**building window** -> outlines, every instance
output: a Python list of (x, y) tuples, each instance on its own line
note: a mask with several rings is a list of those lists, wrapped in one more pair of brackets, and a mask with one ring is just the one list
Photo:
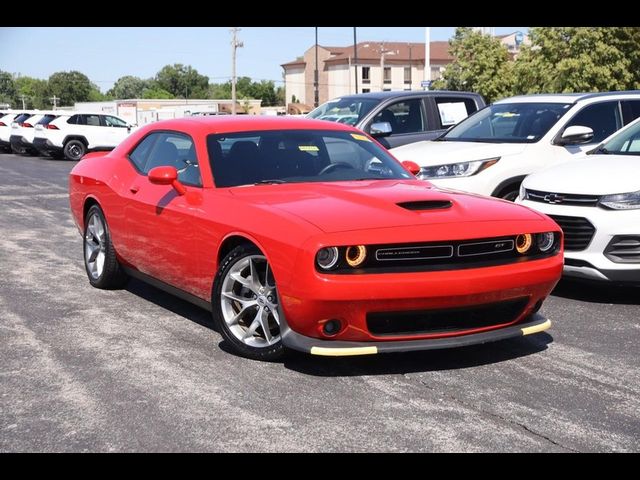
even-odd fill
[(362, 93), (368, 93), (370, 92), (370, 88), (363, 88), (362, 91)]
[(370, 67), (362, 67), (362, 82), (367, 84), (370, 83)]
[(391, 67), (384, 67), (384, 71), (383, 76), (384, 83), (391, 83)]
[(404, 83), (407, 84), (411, 84), (411, 67), (404, 67)]

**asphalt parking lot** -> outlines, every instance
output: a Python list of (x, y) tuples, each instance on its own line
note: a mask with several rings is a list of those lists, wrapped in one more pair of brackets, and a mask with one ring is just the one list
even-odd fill
[(133, 279), (124, 291), (100, 291), (89, 286), (82, 262), (81, 239), (69, 214), (66, 179), (73, 162), (0, 154), (0, 421), (0, 451), (520, 451), (640, 451), (640, 289), (594, 286), (562, 282), (540, 312), (554, 322), (549, 332), (504, 342), (451, 350), (348, 358), (317, 358), (294, 353), (280, 363), (261, 363), (230, 355), (210, 322), (209, 313)]

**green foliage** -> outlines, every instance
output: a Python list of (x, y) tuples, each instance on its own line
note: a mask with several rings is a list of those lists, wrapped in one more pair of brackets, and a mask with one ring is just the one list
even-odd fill
[(49, 77), (48, 84), (50, 94), (59, 97), (58, 106), (72, 106), (76, 102), (81, 102), (90, 101), (92, 95), (96, 94), (91, 92), (99, 89), (91, 82), (87, 76), (77, 71), (71, 71), (69, 72), (56, 72)]
[(180, 64), (167, 65), (158, 72), (155, 78), (158, 87), (178, 98), (206, 98), (209, 87), (209, 80), (207, 76), (201, 75), (194, 68)]
[(453, 62), (446, 67), (441, 81), (434, 82), (433, 89), (463, 90), (479, 92), (488, 103), (511, 94), (513, 79), (512, 65), (509, 61), (509, 55), (506, 47), (501, 44), (499, 39), (474, 31), (467, 27), (458, 27), (450, 44), (450, 51), (454, 58)]
[(134, 76), (123, 76), (117, 80), (113, 86), (108, 92), (109, 95), (116, 99), (131, 99), (142, 98), (144, 91), (151, 88), (152, 80), (144, 80)]
[(519, 93), (560, 92), (590, 92), (633, 89), (639, 86), (640, 73), (637, 69), (640, 64), (640, 34), (637, 27), (537, 27), (530, 29), (531, 47), (524, 47), (515, 64), (515, 79), (513, 91)]
[[(243, 76), (237, 78), (236, 86), (237, 98), (262, 99), (262, 106), (274, 106), (280, 104), (284, 104), (284, 88), (279, 97), (273, 81), (268, 81), (264, 80), (257, 82), (252, 81), (250, 77)], [(209, 88), (209, 98), (218, 99), (230, 99), (232, 95), (231, 92), (231, 81), (220, 84), (211, 84)]]
[(16, 92), (14, 104), (15, 105), (22, 108), (22, 94), (25, 98), (25, 108), (44, 109), (50, 109), (52, 106), (47, 81), (26, 76), (19, 77), (15, 80)]
[(146, 99), (171, 99), (175, 98), (171, 93), (167, 91), (162, 89), (156, 85), (151, 87), (144, 90), (141, 98)]
[(15, 82), (12, 75), (10, 73), (0, 70), (0, 103), (8, 103), (15, 107), (15, 98), (17, 92)]

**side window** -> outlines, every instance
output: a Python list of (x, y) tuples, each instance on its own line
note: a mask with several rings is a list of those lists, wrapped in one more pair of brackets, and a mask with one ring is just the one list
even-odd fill
[(158, 137), (158, 134), (149, 134), (143, 141), (139, 143), (129, 155), (129, 158), (139, 171), (146, 173), (145, 168), (147, 158), (154, 144)]
[(68, 124), (78, 124), (78, 118), (81, 116), (79, 115), (72, 115), (67, 121)]
[(372, 123), (381, 122), (388, 122), (391, 126), (392, 130), (392, 134), (400, 134), (421, 132), (425, 130), (425, 123), (421, 107), (422, 99), (415, 98), (394, 103), (388, 106), (375, 116)]
[(100, 116), (98, 115), (82, 115), (82, 116), (84, 120), (84, 124), (88, 126), (99, 126), (101, 125), (100, 120)]
[(202, 186), (199, 165), (195, 151), (195, 146), (191, 138), (184, 134), (169, 132), (163, 132), (151, 135), (157, 136), (157, 140), (153, 144), (148, 155), (148, 158), (142, 171), (145, 175), (153, 168), (160, 166), (172, 166), (176, 168), (178, 172), (178, 178), (183, 184), (194, 186)]
[(640, 100), (624, 100), (620, 103), (622, 104), (623, 119), (625, 125), (630, 123), (637, 118), (640, 117)]
[(477, 110), (477, 106), (475, 102), (472, 98), (446, 97), (435, 96), (434, 99), (438, 112), (440, 127), (442, 129), (448, 128), (458, 123)]
[(127, 123), (120, 119), (109, 115), (106, 115), (102, 118), (104, 118), (105, 124), (107, 127), (116, 127), (125, 128), (127, 127)]
[(613, 101), (594, 104), (585, 107), (570, 120), (564, 128), (577, 125), (589, 127), (594, 131), (594, 137), (590, 143), (599, 143), (617, 130), (622, 127), (622, 119), (621, 119), (617, 101)]

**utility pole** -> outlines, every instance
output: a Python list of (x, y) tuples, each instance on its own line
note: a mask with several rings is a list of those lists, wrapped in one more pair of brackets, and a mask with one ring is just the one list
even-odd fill
[(50, 97), (50, 100), (52, 100), (53, 106), (53, 110), (56, 110), (57, 108), (57, 101), (61, 99), (55, 95), (52, 97)]
[(20, 97), (22, 102), (22, 109), (25, 110), (26, 110), (26, 106), (25, 101), (26, 96), (23, 93)]
[(355, 92), (357, 95), (358, 91), (358, 63), (357, 50), (356, 29), (358, 27), (353, 27), (354, 47), (354, 60), (355, 82)]
[(411, 91), (412, 89), (412, 47), (411, 43), (408, 44), (409, 54), (409, 85)]
[(319, 85), (318, 80), (319, 82), (318, 65), (318, 27), (315, 27), (315, 59), (314, 82), (314, 107), (319, 107)]
[(431, 73), (430, 60), (430, 27), (425, 27), (425, 60), (424, 79), (429, 85), (425, 90), (430, 90)]
[(384, 46), (384, 40), (381, 44), (380, 53), (381, 57), (380, 59), (381, 77), (381, 90), (379, 91), (384, 91), (384, 71), (385, 65), (384, 67), (385, 53), (389, 53), (393, 50), (386, 50)]
[(235, 115), (236, 113), (236, 80), (236, 49), (244, 46), (243, 42), (237, 39), (237, 32), (242, 29), (235, 27), (230, 30), (232, 33), (232, 39), (231, 43), (232, 47), (232, 114)]

